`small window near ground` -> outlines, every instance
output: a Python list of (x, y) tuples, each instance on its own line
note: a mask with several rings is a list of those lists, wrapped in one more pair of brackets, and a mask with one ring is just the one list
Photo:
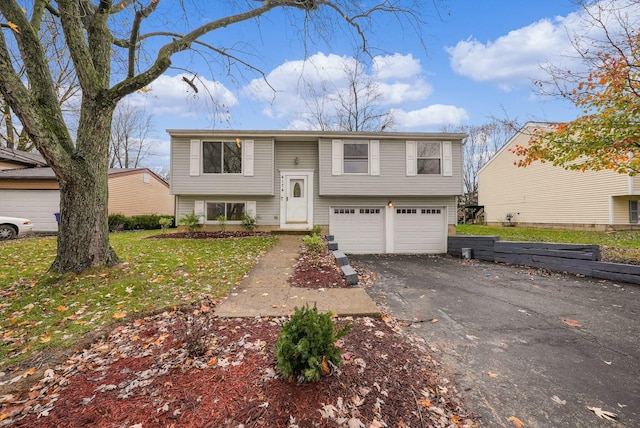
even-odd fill
[(637, 200), (630, 200), (629, 203), (629, 219), (630, 223), (636, 224), (640, 222), (639, 220), (638, 211), (639, 201)]
[(245, 203), (227, 202), (206, 202), (206, 221), (211, 221), (209, 222), (218, 221), (219, 216), (224, 216), (227, 221), (241, 221), (245, 211)]

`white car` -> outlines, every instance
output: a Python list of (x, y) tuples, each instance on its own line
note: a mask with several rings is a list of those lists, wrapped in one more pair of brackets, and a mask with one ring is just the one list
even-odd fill
[(16, 237), (25, 235), (31, 233), (33, 226), (30, 220), (23, 218), (0, 216), (0, 241), (5, 240), (11, 239)]

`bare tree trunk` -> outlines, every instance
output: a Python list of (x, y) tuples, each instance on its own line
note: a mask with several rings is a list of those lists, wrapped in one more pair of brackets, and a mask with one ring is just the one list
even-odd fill
[(109, 243), (108, 212), (108, 145), (113, 108), (96, 107), (95, 102), (84, 100), (76, 149), (76, 154), (65, 168), (60, 181), (60, 223), (58, 240), (57, 257), (49, 270), (60, 272), (80, 272), (92, 267), (101, 266), (112, 266), (119, 263), (119, 259)]

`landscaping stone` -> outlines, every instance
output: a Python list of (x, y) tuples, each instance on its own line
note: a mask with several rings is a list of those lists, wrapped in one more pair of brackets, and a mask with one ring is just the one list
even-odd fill
[(347, 281), (347, 283), (354, 286), (358, 284), (358, 276), (356, 272), (351, 265), (345, 265), (341, 267), (342, 271)]
[(347, 256), (341, 251), (337, 250), (336, 250), (334, 251), (333, 252), (333, 256), (334, 256), (337, 263), (341, 266), (348, 265), (349, 263)]

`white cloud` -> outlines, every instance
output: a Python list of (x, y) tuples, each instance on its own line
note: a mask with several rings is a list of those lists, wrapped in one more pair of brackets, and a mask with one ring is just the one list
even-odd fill
[[(571, 41), (580, 40), (593, 48), (594, 41), (603, 40), (604, 34), (601, 28), (594, 26), (590, 17), (582, 8), (564, 17), (560, 16), (550, 19), (544, 19), (513, 31), (492, 41), (482, 42), (472, 37), (446, 49), (450, 56), (450, 65), (455, 72), (476, 81), (496, 83), (501, 89), (507, 91), (519, 85), (528, 85), (532, 79), (547, 77), (542, 64), (551, 64), (555, 67), (570, 69), (575, 72), (583, 70), (584, 66)], [(640, 8), (634, 0), (604, 0), (589, 7), (589, 14), (600, 17), (613, 35), (620, 30), (616, 16), (622, 16), (629, 21), (629, 28), (636, 28), (640, 17)]]
[(263, 103), (263, 113), (267, 118), (287, 120), (291, 129), (309, 128), (309, 122), (299, 118), (312, 107), (322, 106), (323, 113), (330, 117), (335, 107), (332, 101), (338, 94), (347, 91), (349, 82), (348, 73), (357, 66), (362, 67), (362, 77), (358, 80), (371, 82), (380, 94), (377, 104), (383, 108), (424, 102), (433, 92), (433, 87), (421, 77), (422, 69), (420, 62), (410, 54), (406, 55), (397, 54), (375, 57), (371, 68), (367, 69), (365, 65), (357, 62), (356, 58), (319, 52), (304, 60), (287, 61), (270, 72), (265, 79), (255, 79), (245, 87), (243, 92), (247, 97)]
[(377, 56), (373, 58), (373, 69), (376, 77), (381, 80), (392, 79), (411, 79), (421, 74), (422, 68), (419, 59), (415, 59), (412, 54), (402, 55), (398, 53), (392, 55), (382, 56)]
[[(162, 75), (148, 87), (149, 91), (133, 94), (126, 99), (133, 104), (143, 107), (152, 114), (157, 116), (168, 115), (185, 118), (202, 117), (203, 113), (208, 116), (214, 115), (238, 105), (238, 100), (232, 92), (219, 82), (211, 81), (199, 76), (192, 80), (192, 75), (181, 74), (174, 76)], [(184, 79), (190, 80), (198, 89), (197, 93)]]
[(465, 120), (470, 119), (465, 109), (451, 105), (435, 104), (421, 109), (410, 111), (405, 111), (401, 109), (396, 109), (392, 110), (394, 117), (394, 130), (400, 131), (411, 129), (415, 130), (440, 129), (448, 125), (459, 125)]

